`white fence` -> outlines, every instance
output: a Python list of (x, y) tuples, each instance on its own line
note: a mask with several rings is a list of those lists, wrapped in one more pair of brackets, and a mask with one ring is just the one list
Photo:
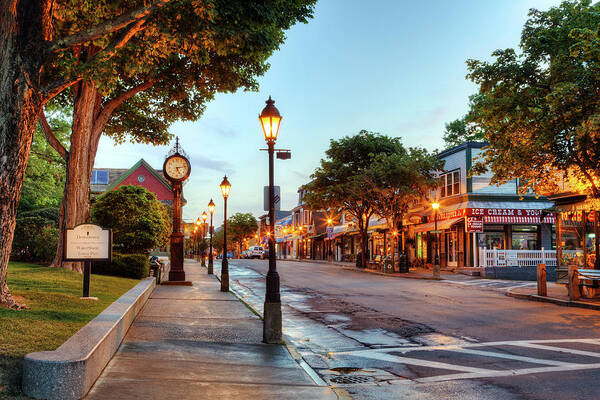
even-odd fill
[(545, 264), (548, 266), (556, 266), (556, 250), (500, 250), (494, 249), (492, 250), (480, 248), (479, 254), (480, 258), (479, 267), (500, 267), (507, 266), (530, 267), (535, 267), (541, 263)]

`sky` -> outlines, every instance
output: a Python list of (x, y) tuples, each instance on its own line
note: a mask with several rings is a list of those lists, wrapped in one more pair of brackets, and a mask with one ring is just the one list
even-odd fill
[[(223, 218), (223, 199), (218, 186), (226, 173), (232, 186), (228, 202), (228, 216), (238, 212), (251, 212), (257, 217), (263, 214), (263, 186), (268, 184), (268, 160), (265, 144), (258, 117), (270, 94), (283, 117), (276, 147), (292, 150), (291, 160), (275, 160), (275, 184), (281, 186), (281, 210), (289, 210), (298, 204), (298, 186), (308, 182), (331, 140), (355, 134), (363, 129), (401, 138), (406, 146), (421, 146), (429, 150), (442, 149), (444, 124), (463, 116), (467, 110), (469, 96), (476, 92), (476, 86), (466, 79), (466, 59), (489, 60), (493, 50), (518, 46), (522, 28), (530, 8), (547, 9), (561, 2), (554, 0), (441, 0), (425, 1), (403, 0), (320, 0), (310, 21), (293, 27), (288, 31), (286, 43), (269, 59), (270, 69), (259, 81), (260, 91), (217, 95), (207, 106), (201, 119), (194, 122), (177, 122), (169, 130), (178, 137), (191, 162), (192, 172), (183, 190), (188, 203), (183, 209), (183, 219), (194, 220), (204, 211), (211, 197), (216, 204), (214, 226), (221, 225)], [(102, 137), (95, 163), (95, 168), (130, 168), (142, 157), (156, 169), (161, 169), (170, 146), (131, 144), (116, 145), (108, 138)]]

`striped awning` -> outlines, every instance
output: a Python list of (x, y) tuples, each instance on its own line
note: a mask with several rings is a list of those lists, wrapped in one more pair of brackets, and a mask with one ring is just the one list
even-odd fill
[(484, 223), (493, 224), (521, 224), (526, 225), (549, 224), (555, 224), (555, 218), (552, 214), (547, 216), (541, 222), (540, 217), (536, 216), (484, 216)]

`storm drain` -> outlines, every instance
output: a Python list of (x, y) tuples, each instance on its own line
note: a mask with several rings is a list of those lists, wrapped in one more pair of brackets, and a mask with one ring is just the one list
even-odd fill
[(333, 376), (329, 377), (329, 381), (334, 383), (341, 384), (360, 384), (374, 382), (374, 378), (370, 376), (356, 375), (346, 375), (344, 376)]

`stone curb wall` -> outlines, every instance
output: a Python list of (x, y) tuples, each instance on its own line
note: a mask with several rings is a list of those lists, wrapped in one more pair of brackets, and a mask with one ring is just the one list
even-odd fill
[(22, 389), (25, 394), (34, 398), (51, 400), (55, 399), (68, 400), (83, 398), (91, 388), (120, 345), (133, 321), (148, 299), (155, 286), (155, 279), (151, 277), (143, 280), (110, 305), (96, 317), (54, 351), (46, 351), (27, 354), (24, 359)]

